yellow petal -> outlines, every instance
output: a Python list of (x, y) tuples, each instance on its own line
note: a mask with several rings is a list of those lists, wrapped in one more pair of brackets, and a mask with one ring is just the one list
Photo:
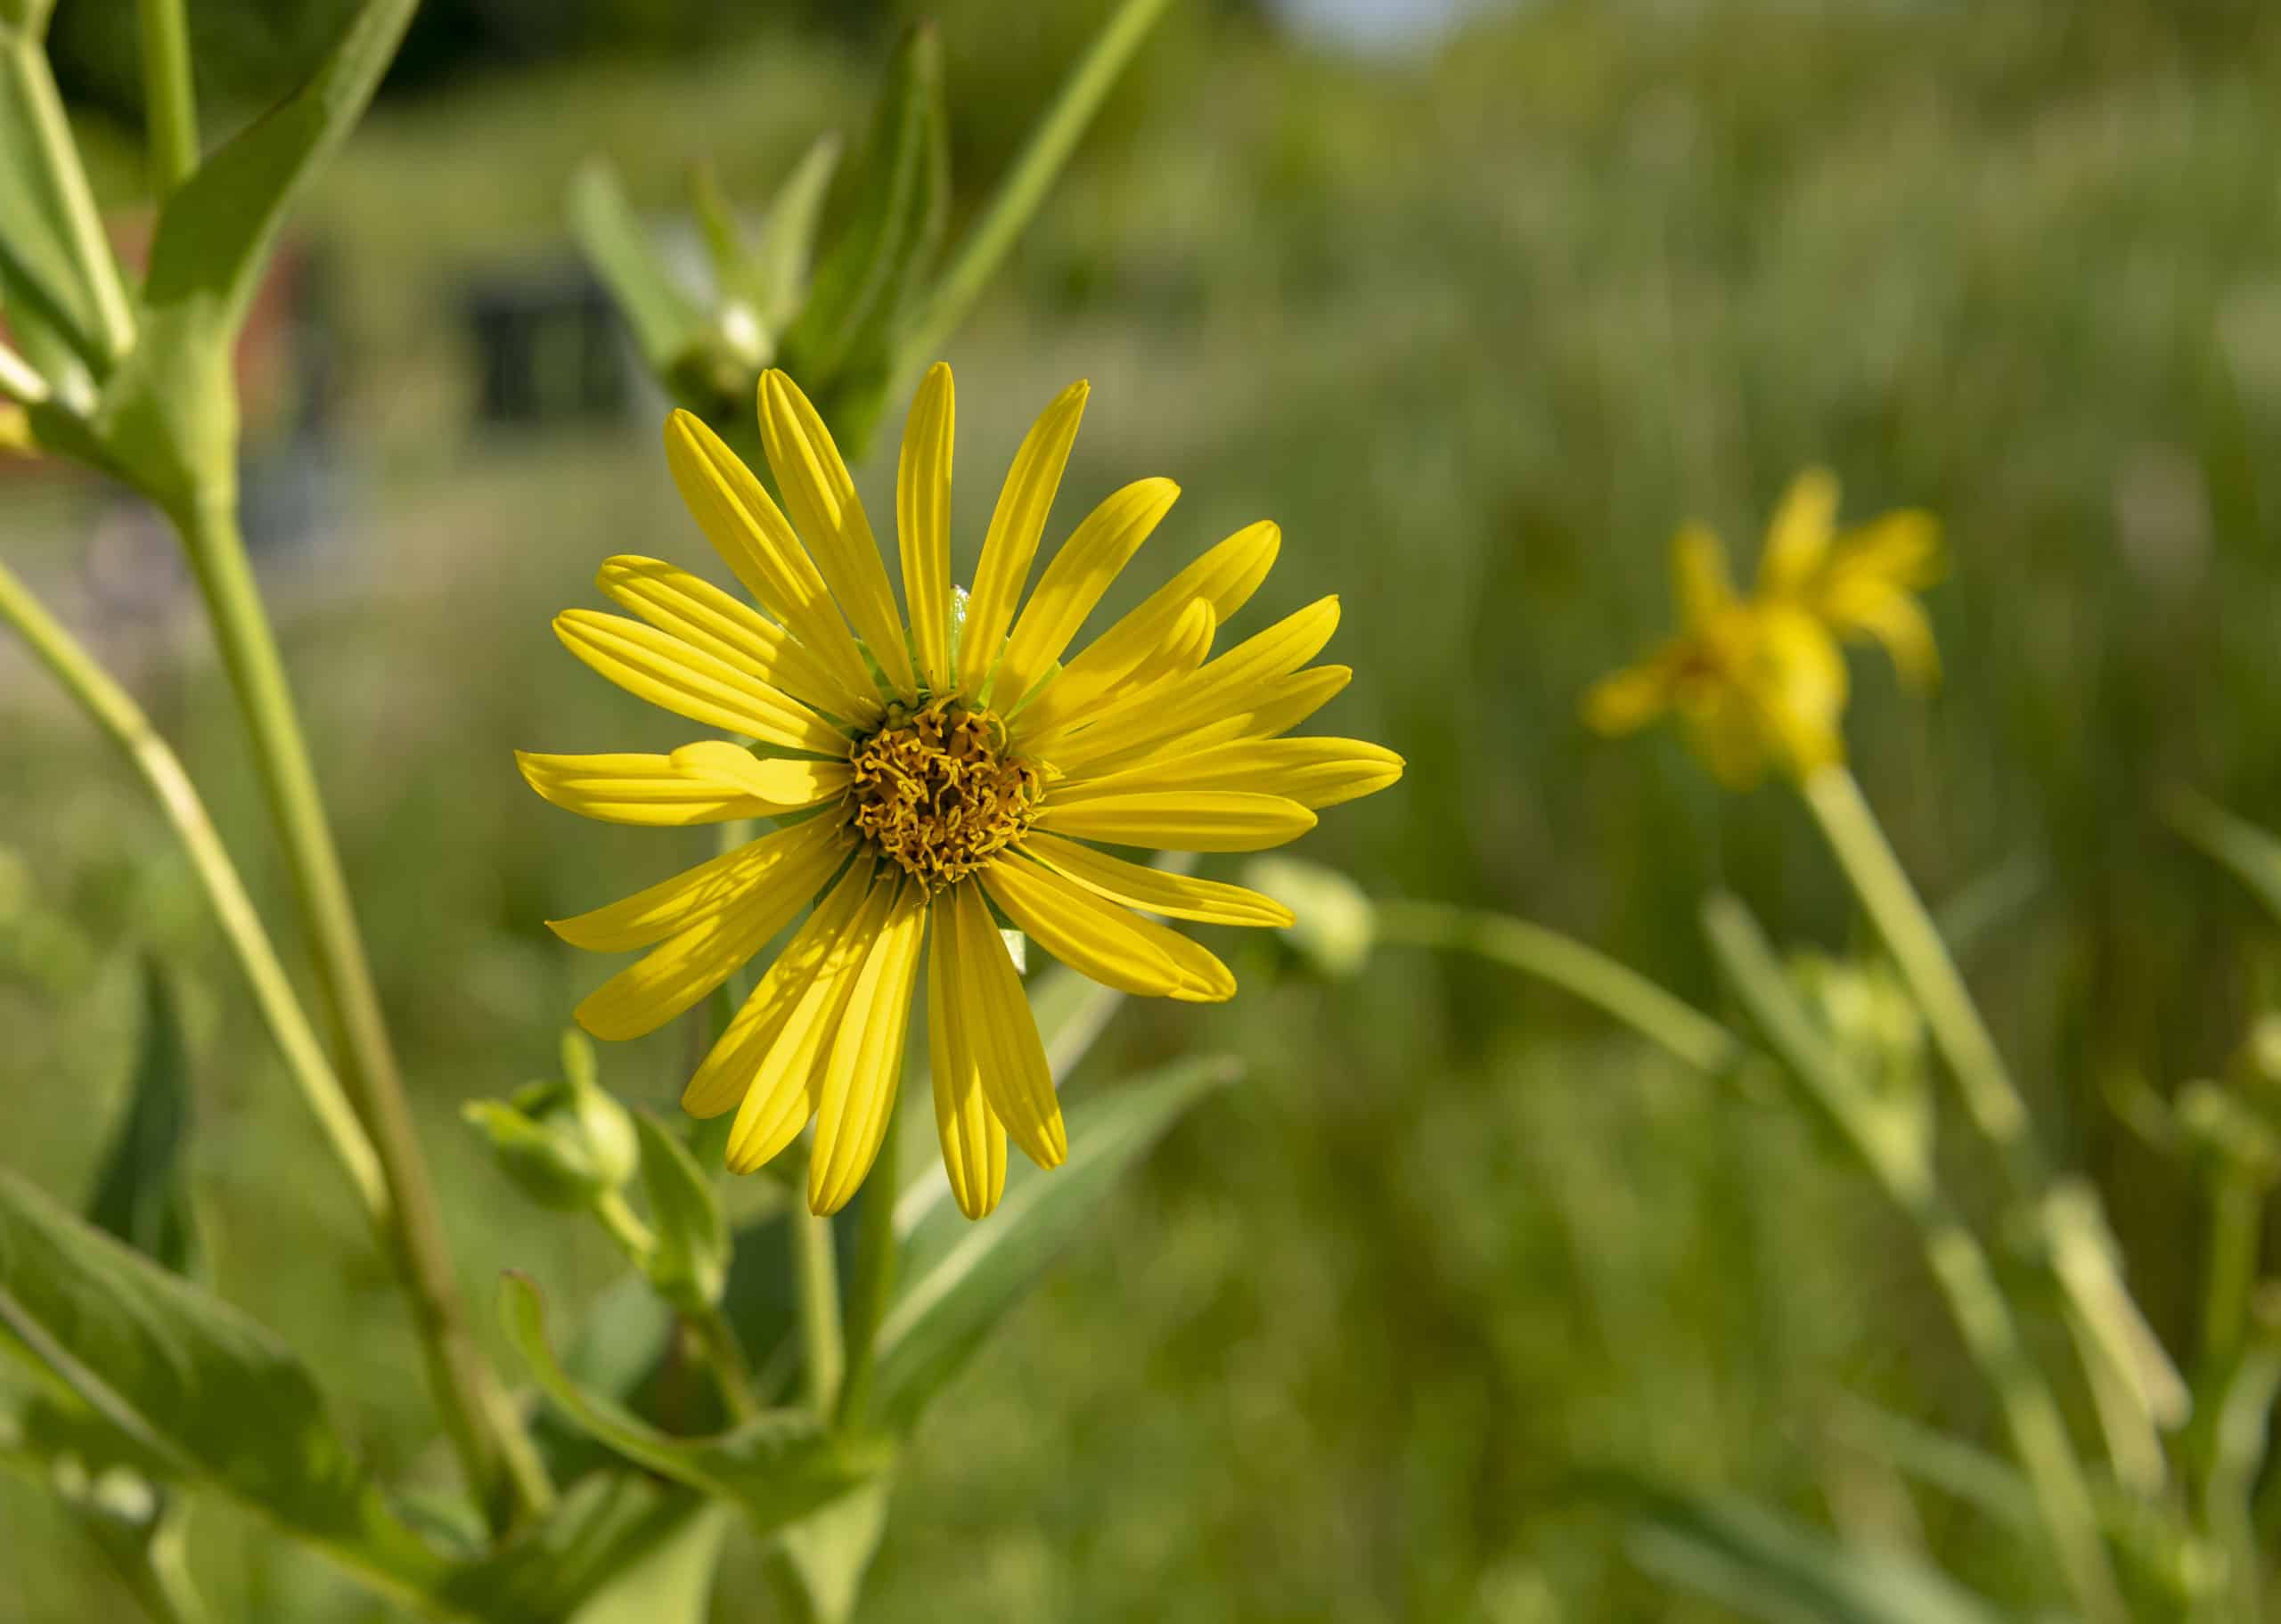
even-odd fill
[(808, 1197), (811, 1212), (822, 1216), (837, 1212), (850, 1200), (874, 1163), (895, 1107), (918, 965), (928, 914), (925, 893), (916, 885), (904, 882), (859, 969), (822, 1074), (815, 1138), (809, 1167)]
[(681, 827), (762, 815), (767, 804), (717, 781), (695, 779), (674, 766), (669, 755), (652, 754), (555, 755), (517, 751), (517, 764), (535, 791), (552, 804), (599, 820), (653, 827)]
[(931, 1083), (944, 1170), (960, 1211), (971, 1220), (988, 1215), (1002, 1196), (1007, 1170), (1007, 1131), (989, 1106), (983, 1086), (982, 1067), (969, 1030), (972, 1024), (957, 1000), (955, 975), (945, 943), (952, 932), (953, 904), (946, 900), (939, 912), (935, 941), (928, 955), (928, 1032)]
[(1055, 555), (1017, 621), (994, 681), (997, 697), (1010, 706), (1029, 693), (1059, 660), (1105, 592), (1176, 501), (1180, 488), (1168, 479), (1150, 478), (1131, 484), (1107, 498), (1083, 520)]
[(1758, 572), (1759, 592), (1767, 597), (1791, 597), (1804, 592), (1829, 553), (1841, 494), (1836, 477), (1827, 469), (1811, 468), (1796, 475), (1779, 502), (1769, 527)]
[(590, 610), (572, 609), (557, 616), (553, 624), (559, 637), (572, 652), (603, 676), (639, 698), (685, 718), (793, 749), (824, 754), (845, 754), (847, 736), (797, 700), (721, 660), (641, 622)]
[(1803, 613), (1762, 613), (1758, 661), (1751, 674), (1751, 694), (1768, 721), (1769, 731), (1795, 770), (1801, 775), (1843, 758), (1839, 723), (1846, 702), (1848, 681), (1844, 661), (1832, 637), (1819, 623)]
[(706, 740), (676, 748), (670, 759), (677, 769), (694, 777), (734, 788), (775, 812), (802, 810), (843, 794), (853, 778), (848, 762), (756, 757), (748, 751), (727, 741)]
[(1672, 702), (1672, 661), (1663, 656), (1648, 662), (1615, 672), (1594, 684), (1583, 700), (1583, 716), (1588, 727), (1606, 737), (1622, 737), (1646, 728), (1668, 709)]
[(1079, 653), (1034, 705), (1033, 726), (1053, 726), (1090, 709), (1164, 642), (1191, 601), (1208, 603), (1219, 624), (1230, 621), (1268, 575), (1279, 549), (1279, 527), (1263, 520), (1232, 535), (1205, 553)]
[(1941, 669), (1939, 655), (1928, 620), (1917, 601), (1904, 592), (1890, 592), (1852, 593), (1830, 605), (1830, 622), (1842, 631), (1863, 632), (1876, 639), (1885, 648), (1904, 680), (1917, 686), (1926, 687), (1937, 681)]
[(1144, 753), (1153, 745), (1250, 710), (1274, 680), (1291, 674), (1320, 651), (1336, 629), (1339, 616), (1339, 599), (1329, 595), (1286, 618), (1173, 683), (1110, 704), (1081, 729), (1039, 736), (1034, 747), (1042, 756), (1067, 773), (1089, 766), (1104, 771), (1113, 759)]
[(759, 1065), (796, 1003), (856, 920), (871, 890), (875, 860), (860, 853), (778, 956), (713, 1046), (683, 1091), (682, 1105), (689, 1114), (701, 1118), (717, 1115), (735, 1106), (744, 1096)]
[(788, 887), (746, 893), (718, 911), (679, 929), (634, 964), (612, 977), (578, 1004), (573, 1016), (587, 1032), (602, 1040), (622, 1040), (644, 1035), (692, 1008), (762, 948), (808, 902), (812, 887)]
[(677, 410), (668, 418), (665, 436), (669, 469), (685, 503), (715, 547), (759, 606), (781, 623), (830, 675), (835, 702), (824, 707), (837, 714), (858, 714), (879, 703), (876, 687), (822, 576), (788, 521), (749, 469), (702, 420), (685, 410)]
[(1067, 1133), (1047, 1057), (1010, 953), (975, 884), (955, 885), (937, 908), (938, 930), (948, 929), (952, 940), (939, 943), (954, 993), (951, 1009), (953, 1041), (971, 1054), (986, 1103), (1018, 1147), (1038, 1165), (1048, 1170), (1062, 1165), (1067, 1156)]
[(1350, 667), (1334, 665), (1313, 668), (1265, 683), (1247, 706), (1211, 722), (1171, 737), (1105, 763), (1095, 763), (1069, 782), (1091, 781), (1106, 768), (1120, 772), (1169, 763), (1226, 744), (1275, 738), (1305, 721), (1346, 687), (1353, 675)]
[(1682, 526), (1673, 539), (1672, 564), (1679, 617), (1682, 629), (1696, 630), (1732, 607), (1736, 600), (1724, 547), (1716, 534), (1702, 525), (1691, 524)]
[(566, 919), (548, 921), (551, 929), (565, 942), (593, 951), (625, 951), (642, 948), (715, 915), (759, 888), (811, 896), (838, 864), (851, 841), (846, 830), (827, 819), (815, 819), (766, 835), (614, 903)]
[(819, 711), (839, 713), (865, 726), (876, 724), (885, 710), (875, 693), (849, 698), (815, 656), (784, 630), (713, 584), (661, 560), (621, 554), (606, 560), (597, 575), (597, 586), (616, 602), (655, 627), (733, 666)]
[[(1068, 387), (1049, 405), (1024, 438), (1007, 476), (986, 535), (970, 598), (959, 654), (959, 688), (968, 694), (980, 694), (997, 664), (1082, 418), (1090, 387), (1082, 380)], [(1021, 696), (1017, 692), (1001, 696), (1008, 704)]]
[(1832, 585), (1868, 579), (1899, 591), (1917, 592), (1938, 582), (1944, 570), (1939, 520), (1931, 514), (1918, 510), (1900, 510), (1884, 514), (1844, 535), (1834, 549), (1824, 577)]
[(915, 678), (903, 632), (879, 551), (848, 471), (829, 431), (810, 402), (783, 371), (772, 369), (763, 374), (759, 392), (764, 448), (795, 526), (849, 621), (866, 643), (894, 689), (907, 699), (916, 698)]
[(955, 423), (953, 377), (946, 363), (937, 362), (928, 370), (913, 401), (902, 442), (896, 489), (898, 546), (920, 677), (932, 691), (946, 690), (952, 674), (950, 654), (951, 599), (950, 520)]
[(1397, 754), (1366, 741), (1333, 738), (1247, 740), (1200, 749), (1181, 749), (1106, 776), (1078, 778), (1053, 788), (1053, 804), (1063, 806), (1109, 796), (1149, 792), (1233, 791), (1279, 796), (1312, 809), (1343, 804), (1386, 788), (1401, 779), (1405, 764)]
[(821, 1103), (823, 1073), (834, 1037), (846, 1016), (858, 977), (885, 920), (895, 887), (875, 885), (854, 921), (844, 931), (781, 1019), (742, 1099), (729, 1140), (725, 1163), (732, 1172), (750, 1172), (781, 1152), (815, 1114)]
[(1033, 861), (1010, 855), (996, 861), (980, 874), (984, 886), (1013, 921), (1050, 953), (1091, 979), (1117, 990), (1145, 996), (1167, 996), (1191, 1001), (1219, 1001), (1232, 993), (1234, 982), (1219, 961), (1193, 943)]
[(1031, 831), (1018, 849), (1101, 896), (1139, 911), (1204, 922), (1250, 926), (1288, 926), (1295, 922), (1291, 911), (1279, 902), (1243, 887), (1135, 864), (1042, 831)]
[(1282, 845), (1310, 831), (1318, 820), (1314, 813), (1297, 803), (1275, 796), (1219, 791), (1108, 794), (1067, 803), (1051, 796), (1037, 814), (1034, 827), (1083, 839), (1158, 849), (1201, 852), (1249, 852)]
[(1162, 684), (1194, 673), (1208, 658), (1218, 627), (1217, 615), (1210, 603), (1199, 599), (1190, 603), (1162, 645), (1141, 660), (1102, 699), (1103, 707), (1111, 703), (1122, 703), (1145, 690), (1158, 689)]

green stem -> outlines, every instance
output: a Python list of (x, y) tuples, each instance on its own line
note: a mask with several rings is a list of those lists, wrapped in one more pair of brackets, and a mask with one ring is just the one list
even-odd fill
[(184, 0), (138, 0), (152, 192), (160, 203), (196, 169), (199, 157), (194, 86)]
[(391, 1202), (376, 1156), (201, 799), (178, 758), (129, 695), (42, 605), (4, 562), (0, 562), (0, 613), (86, 712), (114, 741), (146, 781), (192, 864), (283, 1059), (377, 1232), (385, 1235), (392, 1223)]
[(1852, 1146), (1891, 1200), (1908, 1217), (1966, 1347), (1998, 1400), (2014, 1452), (2031, 1484), (2055, 1557), (2086, 1619), (2099, 1624), (2121, 1624), (2127, 1616), (2101, 1537), (2089, 1486), (2051, 1389), (2025, 1347), (1983, 1249), (1940, 1190), (1925, 1129), (1892, 1113), (1813, 1024), (1754, 919), (1737, 899), (1721, 894), (1705, 905), (1705, 928), (1742, 1000), (1771, 1047)]
[(2040, 1191), (2045, 1180), (2041, 1160), (2029, 1131), (2028, 1112), (1927, 910), (1912, 886), (1850, 771), (1841, 764), (1819, 768), (1803, 779), (1802, 792), (1884, 943), (1914, 995), (1958, 1086), (1967, 1113), (1981, 1133), (2000, 1152), (2022, 1192)]
[(809, 1212), (803, 1188), (793, 1188), (788, 1211), (788, 1224), (802, 1337), (804, 1388), (806, 1403), (818, 1416), (831, 1418), (840, 1388), (844, 1363), (838, 1285), (830, 1220)]
[(899, 1184), (898, 1156), (901, 1114), (891, 1101), (887, 1124), (878, 1157), (864, 1183), (856, 1245), (856, 1276), (847, 1305), (846, 1320), (849, 1367), (838, 1410), (838, 1425), (847, 1431), (863, 1425), (875, 1368), (879, 1327), (885, 1318), (895, 1283), (898, 1253), (894, 1217)]
[(2209, 1231), (2203, 1281), (2200, 1362), (2203, 1368), (2226, 1380), (2241, 1354), (2257, 1272), (2264, 1201), (2261, 1184), (2229, 1166), (2220, 1169), (2210, 1194)]
[(111, 249), (45, 53), (38, 43), (28, 38), (18, 41), (0, 54), (29, 114), (35, 160), (62, 213), (69, 249), (94, 304), (99, 332), (87, 336), (98, 343), (100, 357), (114, 361), (127, 353), (135, 342), (135, 324), (119, 264)]
[(40, 404), (48, 399), (52, 392), (46, 379), (15, 350), (4, 342), (0, 342), (0, 394), (25, 406)]
[(251, 739), (258, 770), (280, 836), (341, 1053), (341, 1078), (372, 1140), (396, 1213), (389, 1237), (443, 1422), (478, 1499), (498, 1514), (501, 1489), (513, 1513), (536, 1513), (552, 1502), (552, 1488), (519, 1418), (470, 1332), (432, 1183), (418, 1142), (282, 661), (257, 590), (236, 520), (233, 491), (211, 491), (175, 515)]
[(938, 282), (931, 298), (898, 342), (897, 380), (889, 394), (900, 400), (987, 286), (999, 264), (1021, 233), (1111, 89), (1169, 4), (1169, 0), (1124, 0), (1076, 65)]
[(626, 1257), (637, 1268), (644, 1268), (656, 1244), (654, 1231), (642, 1220), (617, 1191), (606, 1191), (595, 1200), (593, 1211)]
[(1569, 937), (1518, 918), (1434, 902), (1393, 900), (1374, 906), (1376, 940), (1471, 953), (1560, 987), (1628, 1024), (1691, 1066), (1715, 1075), (1727, 1070), (1740, 1055), (1740, 1046), (1726, 1028), (1623, 964)]
[(763, 1410), (754, 1390), (749, 1363), (732, 1326), (716, 1306), (708, 1304), (701, 1309), (684, 1310), (683, 1318), (693, 1336), (698, 1351), (709, 1368), (732, 1419), (740, 1423), (756, 1418)]

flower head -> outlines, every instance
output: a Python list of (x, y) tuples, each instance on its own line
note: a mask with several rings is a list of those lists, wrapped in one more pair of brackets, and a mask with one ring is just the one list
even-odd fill
[(820, 1213), (844, 1205), (871, 1166), (893, 1110), (911, 1001), (925, 981), (935, 1105), (945, 1167), (961, 1211), (981, 1217), (1003, 1190), (1008, 1138), (1049, 1169), (1067, 1157), (1067, 1134), (1041, 1041), (993, 910), (1083, 975), (1129, 993), (1217, 1002), (1237, 983), (1212, 953), (1143, 914), (1230, 925), (1287, 925), (1290, 913), (1258, 893), (1126, 861), (1100, 845), (1226, 853), (1278, 846), (1314, 826), (1315, 810), (1383, 788), (1401, 776), (1401, 758), (1361, 740), (1284, 737), (1346, 684), (1345, 667), (1308, 665), (1336, 628), (1338, 601), (1327, 597), (1213, 657), (1214, 640), (1268, 574), (1280, 542), (1276, 526), (1256, 523), (1210, 550), (1065, 663), (1079, 629), (1178, 495), (1171, 481), (1148, 478), (1116, 491), (1079, 524), (1023, 598), (1088, 392), (1081, 382), (1057, 397), (1026, 437), (1001, 492), (962, 616), (951, 585), (948, 536), (954, 401), (950, 369), (936, 365), (912, 405), (898, 472), (895, 516), (908, 627), (851, 478), (823, 421), (786, 374), (772, 370), (760, 382), (761, 440), (784, 507), (698, 417), (677, 411), (666, 427), (668, 464), (691, 513), (762, 611), (667, 563), (630, 556), (606, 561), (598, 584), (634, 618), (570, 609), (555, 624), (571, 651), (620, 686), (675, 714), (752, 742), (705, 739), (664, 755), (518, 755), (527, 779), (550, 802), (606, 821), (674, 826), (768, 816), (781, 828), (645, 891), (552, 926), (568, 942), (596, 951), (650, 950), (578, 1006), (580, 1024), (604, 1039), (640, 1036), (695, 1005), (803, 912), (806, 917), (696, 1071), (683, 1104), (699, 1117), (736, 1111), (727, 1155), (732, 1171), (752, 1171), (816, 1123), (807, 1196)]
[(1685, 526), (1674, 539), (1672, 566), (1680, 631), (1648, 659), (1603, 679), (1585, 696), (1584, 716), (1593, 729), (1609, 736), (1632, 732), (1674, 712), (1701, 759), (1731, 788), (1754, 785), (1770, 765), (1799, 776), (1844, 758), (1840, 723), (1847, 696), (1847, 676), (1837, 640), (1868, 635), (1884, 643), (1905, 679), (1922, 683), (1938, 677), (1937, 653), (1916, 593), (1937, 578), (1940, 567), (1938, 523), (1919, 510), (1895, 511), (1842, 535), (1835, 529), (1838, 483), (1818, 468), (1795, 478), (1770, 523), (1754, 592), (1747, 599), (1736, 592), (1722, 542), (1703, 526)]

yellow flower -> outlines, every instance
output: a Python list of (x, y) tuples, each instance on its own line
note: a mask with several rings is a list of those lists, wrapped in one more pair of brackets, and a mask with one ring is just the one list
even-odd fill
[(1817, 468), (1794, 479), (1770, 526), (1754, 592), (1747, 600), (1736, 593), (1723, 543), (1700, 525), (1684, 526), (1674, 540), (1672, 559), (1680, 632), (1647, 660), (1607, 677), (1585, 696), (1585, 721), (1605, 735), (1638, 731), (1667, 712), (1675, 712), (1698, 755), (1724, 785), (1741, 789), (1757, 782), (1770, 764), (1801, 777), (1844, 755), (1839, 727), (1847, 696), (1847, 677), (1837, 639), (1868, 635), (1884, 644), (1906, 680), (1925, 683), (1938, 676), (1937, 652), (1915, 593), (1938, 577), (1938, 525), (1929, 515), (1913, 510), (1893, 511), (1842, 535), (1835, 529), (1839, 492), (1835, 477)]
[(1008, 1138), (1047, 1169), (1066, 1159), (1067, 1138), (1044, 1051), (992, 905), (1040, 946), (1097, 981), (1130, 993), (1218, 1002), (1237, 985), (1216, 957), (1144, 914), (1230, 925), (1288, 925), (1288, 910), (1258, 893), (1126, 861), (1094, 844), (1216, 853), (1274, 847), (1311, 829), (1318, 809), (1383, 788), (1401, 776), (1401, 758), (1364, 741), (1282, 737), (1346, 685), (1346, 667), (1308, 665), (1336, 628), (1338, 600), (1324, 599), (1211, 658), (1214, 640), (1268, 574), (1280, 543), (1275, 525), (1256, 523), (1218, 543), (1063, 665), (1075, 634), (1178, 495), (1170, 480), (1143, 479), (1112, 494), (1077, 526), (1021, 600), (1088, 393), (1079, 382), (1051, 403), (1024, 440), (1001, 492), (961, 622), (954, 612), (948, 539), (954, 405), (951, 371), (938, 363), (921, 384), (906, 424), (895, 494), (908, 633), (870, 525), (829, 430), (789, 376), (771, 370), (759, 386), (762, 442), (789, 519), (745, 465), (692, 413), (675, 412), (665, 430), (670, 470), (698, 523), (764, 613), (667, 563), (632, 556), (607, 560), (598, 584), (635, 619), (573, 608), (554, 622), (570, 650), (609, 679), (666, 711), (755, 742), (696, 741), (666, 755), (518, 755), (527, 779), (550, 802), (603, 820), (670, 827), (764, 815), (783, 827), (647, 890), (552, 927), (584, 949), (650, 951), (578, 1006), (580, 1024), (607, 1040), (644, 1034), (694, 1006), (805, 910), (803, 923), (695, 1073), (682, 1103), (702, 1118), (736, 1111), (726, 1158), (733, 1171), (756, 1170), (815, 1123), (807, 1199), (818, 1213), (841, 1208), (871, 1169), (894, 1106), (911, 1003), (925, 969), (934, 1100), (945, 1169), (962, 1212), (983, 1216), (1002, 1192)]

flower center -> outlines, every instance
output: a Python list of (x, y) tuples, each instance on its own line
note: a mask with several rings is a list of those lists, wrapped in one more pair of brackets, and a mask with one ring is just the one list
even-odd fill
[(848, 818), (857, 831), (930, 891), (947, 886), (979, 869), (1026, 832), (1043, 789), (1038, 769), (1010, 755), (1004, 724), (993, 712), (952, 699), (934, 699), (915, 710), (893, 706), (884, 724), (853, 750)]

